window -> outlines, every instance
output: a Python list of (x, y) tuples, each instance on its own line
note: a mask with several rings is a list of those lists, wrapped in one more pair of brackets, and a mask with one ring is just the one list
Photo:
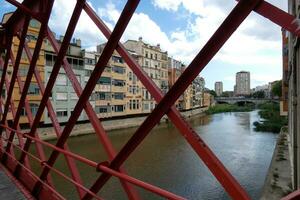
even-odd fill
[(132, 79), (133, 83), (134, 85), (137, 81), (137, 78), (135, 74), (133, 74), (133, 81)]
[(30, 109), (33, 116), (35, 116), (38, 110), (39, 104), (31, 103), (30, 104)]
[(53, 66), (54, 64), (54, 58), (52, 54), (46, 54), (48, 53), (45, 54), (46, 60), (46, 65), (49, 66)]
[(95, 65), (95, 59), (87, 58), (85, 58), (85, 64), (91, 65)]
[(31, 83), (28, 90), (28, 94), (33, 95), (39, 95), (39, 90), (40, 92), (38, 85), (35, 83)]
[(85, 76), (90, 77), (92, 73), (92, 70), (86, 70), (85, 72)]
[(107, 113), (111, 112), (111, 107), (109, 106), (97, 106), (95, 107), (96, 113)]
[(143, 106), (143, 110), (149, 110), (149, 104), (148, 103), (144, 103)]
[(64, 117), (68, 116), (68, 114), (67, 109), (57, 109), (56, 112), (57, 117)]
[(71, 92), (70, 95), (70, 99), (73, 100), (78, 100), (78, 97), (76, 93), (75, 92)]
[(19, 68), (19, 72), (20, 76), (27, 76), (28, 70), (28, 66), (20, 64)]
[(56, 100), (67, 100), (67, 93), (59, 92), (57, 92), (56, 95)]
[(125, 74), (126, 72), (125, 68), (124, 67), (114, 66), (112, 67), (113, 71), (114, 72), (120, 74)]
[(36, 21), (38, 20), (33, 19), (31, 20), (30, 21), (30, 27), (37, 28), (41, 27), (40, 26), (40, 22)]
[(125, 106), (121, 105), (114, 105), (114, 111), (117, 112), (123, 112), (125, 110)]
[(107, 92), (100, 92), (98, 93), (95, 94), (99, 97), (100, 100), (111, 100), (111, 93)]
[(133, 77), (132, 76), (132, 72), (129, 72), (128, 75), (129, 80), (131, 81)]
[(123, 94), (125, 93), (114, 93), (114, 99), (123, 100), (125, 95)]
[(100, 79), (98, 81), (99, 84), (106, 85), (111, 85), (111, 78), (109, 77), (100, 77)]
[(114, 86), (117, 86), (121, 87), (125, 86), (125, 81), (123, 80), (113, 79), (113, 81), (112, 81)]
[(63, 86), (67, 85), (67, 78), (65, 74), (59, 74), (57, 77), (56, 84), (59, 85), (63, 85)]
[(112, 61), (115, 62), (120, 63), (124, 63), (123, 58), (121, 57), (116, 56), (112, 56)]

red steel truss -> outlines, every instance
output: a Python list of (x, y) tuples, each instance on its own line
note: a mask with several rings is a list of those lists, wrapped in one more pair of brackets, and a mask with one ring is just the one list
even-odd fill
[[(0, 32), (0, 67), (2, 71), (0, 83), (0, 91), (5, 86), (6, 98), (0, 97), (1, 122), (0, 127), (0, 153), (1, 163), (7, 168), (17, 181), (25, 187), (27, 192), (38, 199), (65, 199), (56, 190), (50, 174), (54, 173), (73, 184), (77, 191), (79, 199), (103, 199), (97, 194), (109, 179), (113, 176), (118, 178), (129, 199), (141, 199), (135, 187), (140, 187), (168, 199), (186, 199), (175, 194), (132, 177), (128, 175), (122, 165), (165, 114), (167, 115), (196, 153), (224, 188), (232, 199), (240, 200), (250, 198), (243, 188), (225, 167), (201, 138), (181, 116), (173, 104), (210, 61), (252, 11), (254, 11), (294, 34), (300, 36), (297, 22), (295, 17), (262, 0), (240, 0), (231, 12), (168, 92), (164, 95), (153, 81), (130, 55), (119, 41), (140, 1), (136, 0), (128, 0), (113, 31), (109, 29), (85, 0), (77, 0), (61, 46), (57, 43), (48, 25), (49, 18), (52, 10), (54, 0), (25, 0), (21, 3), (15, 0), (5, 0), (18, 8), (3, 27), (4, 31)], [(105, 130), (88, 100), (97, 82), (115, 49), (120, 54), (134, 73), (151, 94), (158, 104), (155, 108), (120, 151), (116, 152)], [(86, 13), (108, 40), (106, 45), (85, 87), (82, 88), (65, 56), (73, 34), (82, 11)], [(85, 111), (101, 144), (107, 153), (108, 161), (98, 163), (71, 152), (66, 143), (83, 109)], [(64, 128), (59, 124), (49, 97), (61, 67), (64, 69), (79, 99), (72, 114)], [(49, 80), (45, 88), (36, 65), (42, 45), (45, 38), (49, 41), (57, 55)], [(37, 131), (42, 116), (46, 107), (57, 136), (57, 141), (55, 145), (41, 140)], [(28, 89), (34, 76), (42, 95), (37, 114), (33, 117), (27, 95)], [(83, 184), (76, 162), (80, 162), (94, 168), (101, 173), (93, 185), (88, 187)], [(34, 50), (32, 55), (27, 43), (26, 37), (29, 21), (33, 18), (41, 23), (40, 30)], [(23, 49), (30, 63), (28, 73), (24, 85), (18, 71)], [(64, 155), (71, 177), (53, 167), (60, 154)], [(30, 131), (26, 132), (21, 129), (19, 121), (24, 106), (30, 126)], [(18, 84), (21, 96), (18, 106), (15, 106), (12, 97), (14, 84)], [(29, 158), (39, 162), (43, 168), (38, 176), (31, 169)], [(19, 37), (19, 45), (16, 57), (14, 57), (12, 50), (12, 37)], [(283, 199), (296, 199), (300, 198), (299, 192), (295, 192)], [(14, 122), (9, 126), (7, 115), (11, 110)], [(37, 152), (37, 156), (28, 152), (33, 142)], [(51, 148), (52, 152), (48, 159), (45, 155), (44, 147)], [(13, 66), (13, 73), (9, 77), (7, 71), (9, 63)], [(21, 156), (16, 156), (14, 152), (17, 148)], [(16, 135), (19, 146), (13, 142)]]

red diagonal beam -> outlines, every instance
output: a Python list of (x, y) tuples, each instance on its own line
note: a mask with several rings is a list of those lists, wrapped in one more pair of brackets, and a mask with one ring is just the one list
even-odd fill
[[(50, 16), (54, 0), (48, 0), (47, 9), (43, 12), (45, 14), (41, 15), (43, 19), (41, 22), (41, 25), (40, 30), (37, 41), (35, 47), (32, 59), (30, 63), (28, 72), (23, 89), (15, 117), (12, 128), (15, 129), (19, 123), (20, 116), (23, 106), (24, 106), (27, 94), (33, 75), (39, 55), (43, 42), (44, 38), (48, 25), (48, 23)], [(10, 136), (9, 141), (12, 142), (14, 137), (15, 132), (11, 132)], [(38, 151), (40, 155), (44, 154), (43, 149), (38, 148), (37, 151)], [(26, 140), (24, 147), (25, 149), (26, 145), (27, 141)], [(11, 143), (8, 143), (8, 147), (11, 146)], [(42, 160), (45, 160), (45, 157), (43, 157)], [(17, 175), (19, 174), (14, 174)]]
[[(62, 61), (67, 51), (71, 38), (73, 34), (81, 12), (85, 2), (84, 0), (80, 1), (78, 1), (76, 5), (69, 24), (59, 53), (48, 82), (38, 110), (32, 126), (31, 129), (30, 133), (31, 135), (35, 135), (36, 130), (41, 118), (43, 114), (43, 112), (48, 100), (55, 82), (57, 76), (61, 66)], [(28, 151), (30, 147), (31, 141), (30, 139), (27, 139), (24, 148), (25, 151)], [(20, 157), (20, 162), (23, 162), (26, 156), (26, 155), (23, 151)], [(37, 192), (34, 188), (32, 193), (36, 196), (38, 196), (39, 192)], [(44, 27), (44, 36), (46, 32), (48, 27), (46, 23)], [(42, 187), (42, 183), (40, 181), (35, 184), (40, 186), (40, 188)], [(71, 172), (72, 171), (76, 170), (71, 168)], [(34, 54), (33, 56), (32, 60), (34, 58)], [(82, 192), (80, 189), (80, 193)]]
[[(0, 82), (0, 92), (2, 93), (4, 83), (6, 74), (7, 72), (8, 65), (10, 58), (11, 49), (13, 37), (14, 36), (10, 35), (8, 40), (6, 50), (6, 54), (4, 64), (2, 69), (3, 69)], [(2, 130), (0, 133), (1, 136), (2, 132)]]
[(284, 11), (269, 3), (265, 1), (263, 1), (253, 10), (262, 16), (269, 19), (270, 20), (276, 24), (293, 33), (297, 35), (298, 36), (300, 36), (300, 24), (299, 19), (298, 19), (294, 16)]
[[(3, 112), (2, 105), (4, 105), (2, 98), (2, 94), (0, 94), (1, 95), (0, 98), (0, 113), (2, 114)], [(6, 129), (5, 128), (6, 138), (7, 140), (9, 137), (10, 131)], [(0, 58), (0, 64), (2, 70), (3, 68), (3, 61), (1, 57)], [(13, 157), (15, 157), (14, 150), (13, 152), (13, 148), (12, 146), (11, 153)], [(10, 85), (5, 83), (6, 87), (6, 90), (8, 90), (9, 86)], [(6, 119), (5, 125), (9, 126), (8, 125), (7, 120)], [(3, 141), (2, 140), (1, 138), (1, 145)], [(5, 78), (6, 80), (6, 75)], [(1, 156), (0, 158), (1, 160)]]
[[(15, 105), (14, 106), (14, 101), (15, 100), (11, 99), (11, 109), (13, 117), (14, 118), (16, 114)], [(22, 136), (19, 134), (17, 134), (17, 135), (19, 142), (20, 145), (23, 149), (24, 144), (24, 140)], [(7, 76), (5, 76), (5, 81), (6, 89), (8, 92), (10, 83)], [(18, 71), (17, 74), (17, 80), (18, 84), (20, 87), (20, 92), (22, 92), (22, 87), (19, 85), (22, 84), (22, 83), (18, 74)], [(15, 62), (12, 50), (10, 54), (10, 60), (11, 60), (13, 67)], [(30, 170), (30, 167), (28, 159), (26, 159), (25, 166), (29, 168)], [(30, 114), (27, 115), (29, 121), (31, 114), (30, 107), (27, 107), (29, 108), (25, 111), (29, 110)], [(18, 124), (17, 129), (17, 130), (21, 130), (20, 126)], [(28, 105), (29, 106), (29, 103), (26, 101)]]
[[(235, 7), (225, 20), (188, 67), (179, 78), (174, 85), (157, 106), (138, 129), (136, 132), (122, 149), (111, 163), (109, 168), (118, 169), (143, 140), (151, 130), (160, 120), (163, 115), (168, 112), (171, 107), (179, 97), (196, 77), (200, 72), (208, 63), (235, 31), (239, 26), (255, 7), (259, 4), (260, 0), (241, 0)], [(206, 161), (212, 162), (210, 159), (214, 157), (213, 162), (213, 166), (208, 165), (208, 167), (232, 198), (237, 199), (250, 199), (244, 190), (234, 178), (226, 169), (218, 159), (211, 153), (211, 157), (208, 161), (202, 154), (202, 158), (205, 163), (208, 164)], [(104, 173), (100, 177), (91, 188), (91, 191), (96, 192), (108, 181), (111, 175)], [(202, 146), (206, 146), (202, 140)], [(193, 135), (197, 135), (195, 131)]]
[[(68, 122), (65, 127), (61, 136), (57, 141), (56, 146), (61, 147), (66, 141), (83, 109), (83, 105), (87, 102), (97, 82), (105, 68), (122, 35), (126, 28), (140, 0), (129, 0), (126, 4), (116, 25), (114, 30), (105, 47), (100, 57), (98, 62), (95, 67), (93, 72), (90, 77), (83, 92), (78, 101), (71, 116), (70, 117)], [(59, 154), (57, 151), (53, 151), (47, 163), (49, 166), (53, 166)], [(40, 177), (43, 180), (51, 170), (49, 168), (45, 167)], [(35, 191), (39, 191), (40, 188), (40, 184), (36, 184)]]
[(6, 1), (20, 9), (23, 13), (32, 17), (40, 21), (42, 20), (41, 15), (39, 15), (39, 13), (34, 12), (30, 9), (28, 8), (24, 5), (15, 0), (6, 0)]
[[(95, 132), (103, 146), (106, 152), (109, 159), (110, 161), (114, 158), (116, 154), (116, 150), (114, 149), (112, 144), (106, 132), (101, 123), (98, 119), (97, 115), (93, 109), (93, 108), (89, 101), (87, 101), (84, 106), (84, 109), (95, 131)], [(78, 97), (80, 97), (82, 93), (82, 89), (80, 84), (75, 75), (70, 64), (68, 62), (66, 58), (64, 58), (63, 63), (63, 67), (74, 89), (74, 90)], [(138, 196), (138, 195), (134, 188), (128, 183), (125, 180), (124, 182), (121, 178), (121, 183), (125, 190), (129, 195), (127, 196), (133, 196), (136, 200)], [(59, 45), (50, 29), (48, 29), (48, 39), (57, 55), (58, 51), (59, 53)], [(121, 168), (119, 172), (126, 173), (126, 171), (125, 170)]]
[(300, 198), (300, 189), (298, 190), (297, 190), (293, 192), (285, 197), (284, 197), (280, 200), (299, 200)]
[[(20, 62), (22, 55), (24, 45), (27, 34), (28, 26), (29, 26), (30, 18), (28, 15), (25, 20), (23, 25), (22, 34), (19, 43), (17, 54), (15, 62), (13, 66), (13, 72), (11, 78), (10, 84), (7, 93), (6, 103), (4, 108), (4, 112), (2, 117), (1, 124), (5, 124), (6, 119), (9, 111), (9, 106), (12, 99), (12, 97), (14, 86), (16, 80)], [(7, 156), (7, 154), (4, 154), (2, 158), (2, 162), (5, 164)], [(6, 147), (6, 151), (9, 152), (10, 150), (11, 145), (9, 142)], [(12, 139), (9, 141), (12, 141), (14, 137), (13, 136), (15, 135), (11, 132), (10, 138)], [(2, 127), (0, 127), (0, 132), (2, 132)], [(16, 126), (17, 127), (18, 123)]]
[[(59, 137), (61, 133), (61, 128), (57, 119), (55, 116), (55, 113), (50, 100), (48, 100), (46, 104), (47, 109), (54, 128), (55, 134), (56, 132), (57, 137)], [(75, 163), (74, 160), (66, 156), (65, 156), (67, 163), (68, 166), (71, 172), (72, 177), (77, 183), (82, 184), (81, 178)], [(36, 79), (41, 92), (42, 97), (44, 94), (45, 89), (41, 79), (39, 71), (36, 68), (34, 71), (34, 75)], [(31, 61), (32, 57), (30, 50), (27, 44), (26, 43), (24, 47), (29, 61)], [(79, 187), (76, 187), (80, 197), (82, 196), (84, 191)], [(66, 143), (65, 146), (63, 148), (69, 151), (68, 145)], [(31, 118), (30, 123), (30, 124), (32, 128), (33, 121)], [(39, 138), (38, 134), (36, 131), (35, 137)], [(21, 160), (19, 161), (22, 163), (23, 163)], [(14, 170), (17, 171), (17, 170), (18, 169)]]

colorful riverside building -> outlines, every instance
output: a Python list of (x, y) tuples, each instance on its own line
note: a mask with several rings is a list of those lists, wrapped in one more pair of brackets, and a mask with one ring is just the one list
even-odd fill
[[(139, 41), (133, 40), (129, 40), (124, 43), (124, 46), (130, 51), (136, 55), (137, 61), (143, 69), (148, 75), (162, 91), (165, 94), (168, 90), (168, 54), (166, 51), (162, 51), (159, 44), (155, 46), (150, 45), (144, 42), (140, 36)], [(142, 88), (142, 113), (150, 113), (155, 107), (156, 103), (144, 86)]]
[[(55, 112), (58, 118), (58, 122), (67, 122), (70, 116), (73, 111), (78, 100), (77, 94), (75, 92), (72, 85), (65, 72), (62, 66), (61, 67), (54, 86), (52, 90), (52, 94), (50, 98)], [(84, 88), (85, 84), (85, 78), (84, 59), (82, 55), (81, 48), (81, 43), (80, 39), (73, 39), (69, 46), (66, 57), (68, 62), (71, 66), (74, 73), (82, 88)], [(56, 60), (56, 53), (51, 45), (47, 39), (44, 43), (45, 47), (45, 61), (46, 59), (45, 68), (45, 77), (46, 83), (49, 78)], [(51, 119), (48, 115), (46, 108), (45, 110), (45, 123), (51, 123)], [(88, 119), (87, 118), (84, 112), (82, 112), (78, 120), (80, 121)], [(61, 37), (57, 41), (60, 45), (63, 40), (63, 36), (59, 36)]]
[[(178, 99), (175, 103), (175, 106), (180, 110), (188, 110), (201, 107), (203, 106), (203, 94), (205, 83), (204, 78), (200, 77), (196, 77), (194, 81), (192, 83)], [(169, 88), (171, 88), (175, 83), (179, 77), (183, 72), (186, 68), (186, 67), (182, 62), (170, 57), (168, 59), (168, 80)]]
[[(40, 102), (42, 97), (35, 77), (33, 77), (27, 95), (27, 99), (30, 105), (33, 116), (36, 114)], [(26, 40), (28, 46), (30, 50), (31, 54), (33, 54), (34, 49), (37, 39), (39, 32), (40, 27), (40, 23), (33, 19), (30, 22), (27, 33)], [(18, 73), (23, 83), (25, 82), (30, 63), (26, 53), (23, 49), (22, 56), (20, 62)], [(42, 46), (36, 66), (41, 78), (43, 85), (44, 83), (44, 70), (45, 66), (44, 51), (44, 44)], [(12, 99), (14, 103), (16, 110), (19, 103), (21, 95), (19, 85), (16, 80), (14, 87), (12, 95)], [(19, 45), (19, 40), (17, 36), (13, 37), (12, 50), (14, 58), (16, 58)], [(20, 119), (19, 124), (29, 123), (25, 109), (23, 107)], [(8, 13), (3, 15), (2, 23), (5, 23), (10, 17), (13, 13)], [(11, 61), (8, 66), (8, 70), (7, 72), (9, 76), (11, 75), (13, 70)], [(12, 119), (12, 115), (11, 110), (8, 114), (8, 119)], [(42, 123), (44, 120), (44, 116), (42, 116), (41, 121)]]
[[(126, 107), (127, 103), (127, 96), (126, 98), (127, 90), (127, 80), (128, 74), (127, 76), (128, 67), (123, 58), (115, 51), (114, 51), (112, 56), (109, 61), (105, 70), (100, 78), (96, 87), (96, 112), (99, 113), (99, 117), (103, 118), (110, 117), (122, 116), (127, 115), (127, 111)], [(100, 55), (103, 50), (105, 45), (105, 44), (97, 45), (97, 51)]]

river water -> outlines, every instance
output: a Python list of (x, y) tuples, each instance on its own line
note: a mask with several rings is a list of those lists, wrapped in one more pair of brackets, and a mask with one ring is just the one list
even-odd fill
[[(195, 200), (230, 199), (222, 187), (171, 123), (165, 124), (164, 123), (157, 126), (125, 163), (124, 166), (130, 175), (141, 180), (154, 184), (184, 197)], [(216, 154), (219, 158), (250, 195), (252, 199), (258, 199), (262, 190), (263, 185), (270, 163), (275, 145), (276, 135), (271, 133), (254, 132), (253, 122), (259, 120), (258, 111), (242, 113), (224, 113), (190, 119), (189, 122), (197, 132)], [(71, 150), (94, 161), (98, 162), (107, 161), (107, 156), (98, 141), (96, 135), (87, 135), (79, 137), (69, 138), (68, 143)], [(98, 195), (106, 199), (120, 200), (127, 199), (117, 178), (112, 178), (104, 187)], [(134, 132), (135, 128), (112, 131), (108, 132), (114, 146), (119, 150), (126, 142)], [(55, 184), (60, 192), (69, 199), (77, 199), (77, 193), (73, 186), (63, 179), (52, 173)], [(78, 167), (85, 185), (90, 186), (96, 179), (101, 174), (90, 167), (78, 162)], [(55, 167), (69, 175), (64, 159), (61, 155)], [(163, 199), (142, 189), (138, 189), (141, 196), (145, 199)]]

